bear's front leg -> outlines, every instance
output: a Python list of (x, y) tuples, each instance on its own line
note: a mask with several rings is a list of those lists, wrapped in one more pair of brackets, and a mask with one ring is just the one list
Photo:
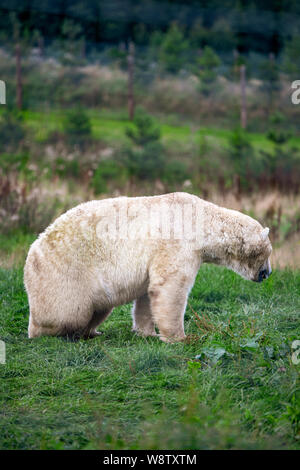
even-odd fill
[(150, 283), (149, 290), (148, 290), (151, 306), (152, 315), (155, 323), (159, 328), (161, 340), (167, 342), (181, 341), (185, 339), (184, 326), (184, 316), (188, 295), (193, 282), (193, 280), (187, 278), (186, 274), (173, 274), (163, 282), (155, 283), (157, 282)]

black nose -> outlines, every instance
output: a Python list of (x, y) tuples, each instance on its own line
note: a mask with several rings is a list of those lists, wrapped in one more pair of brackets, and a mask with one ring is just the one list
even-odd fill
[(263, 271), (262, 269), (259, 273), (258, 280), (258, 282), (261, 282), (268, 277), (268, 272), (265, 268)]

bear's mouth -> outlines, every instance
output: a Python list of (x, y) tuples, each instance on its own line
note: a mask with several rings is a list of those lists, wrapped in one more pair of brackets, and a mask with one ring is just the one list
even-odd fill
[(270, 270), (266, 269), (261, 269), (258, 274), (258, 277), (253, 279), (254, 283), (255, 282), (261, 283), (264, 279), (266, 279), (271, 275), (272, 271), (270, 268)]

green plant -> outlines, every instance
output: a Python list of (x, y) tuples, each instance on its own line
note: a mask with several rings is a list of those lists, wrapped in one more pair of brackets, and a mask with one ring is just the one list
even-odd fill
[(133, 123), (135, 125), (132, 127), (128, 127), (126, 130), (126, 134), (132, 142), (134, 144), (141, 147), (149, 143), (153, 142), (157, 142), (160, 140), (161, 134), (160, 130), (155, 121), (153, 117), (146, 112), (143, 108), (139, 107), (136, 111)]
[(249, 189), (249, 187), (253, 181), (254, 172), (259, 173), (259, 166), (256, 161), (252, 146), (246, 133), (240, 128), (236, 128), (229, 138), (229, 147), (228, 152), (229, 160), (232, 165), (234, 181), (236, 191), (239, 193), (242, 189)]
[(60, 157), (55, 160), (55, 172), (61, 177), (67, 177), (78, 178), (80, 171), (79, 161), (77, 159), (67, 160)]
[(283, 58), (283, 69), (288, 75), (291, 80), (299, 79), (299, 75), (300, 61), (299, 57), (300, 39), (300, 35), (295, 35), (287, 43), (286, 41), (285, 47), (282, 54)]
[(1, 149), (17, 149), (24, 139), (26, 135), (25, 127), (22, 120), (21, 115), (13, 111), (6, 111), (0, 116), (0, 143)]
[(81, 108), (73, 108), (67, 112), (63, 125), (63, 129), (65, 133), (69, 138), (72, 143), (79, 143), (91, 137), (91, 133), (92, 129), (90, 120), (86, 112)]
[(185, 54), (189, 46), (188, 40), (184, 38), (184, 35), (176, 23), (173, 23), (169, 28), (165, 35), (163, 36), (159, 51), (159, 59), (160, 63), (164, 70), (171, 73), (175, 73), (179, 71), (183, 66), (185, 62)]
[(163, 180), (168, 183), (172, 184), (176, 184), (184, 182), (184, 181), (190, 177), (186, 164), (183, 162), (178, 160), (174, 160), (167, 163), (164, 170)]
[(210, 95), (214, 89), (214, 85), (216, 81), (217, 77), (217, 68), (220, 66), (221, 62), (218, 56), (211, 47), (205, 46), (202, 53), (200, 57), (197, 61), (198, 68), (196, 70), (196, 74), (199, 80), (199, 88), (201, 92), (205, 95)]
[(267, 138), (272, 142), (273, 147), (270, 151), (264, 150), (261, 151), (262, 159), (264, 167), (264, 177), (267, 183), (272, 186), (289, 192), (294, 190), (299, 186), (300, 170), (300, 157), (299, 150), (288, 144), (292, 134), (288, 131), (282, 130), (281, 126), (285, 119), (283, 115), (277, 113), (272, 116), (270, 121), (272, 126), (267, 133)]
[(134, 119), (134, 128), (126, 128), (126, 134), (132, 142), (131, 146), (124, 149), (124, 150), (120, 155), (121, 160), (128, 170), (131, 175), (141, 179), (147, 179), (152, 180), (162, 175), (165, 169), (165, 156), (163, 147), (160, 141), (160, 131), (153, 118), (142, 109), (138, 109)]
[(126, 170), (117, 162), (113, 160), (105, 160), (100, 162), (96, 170), (93, 175), (91, 182), (93, 188), (96, 194), (106, 193), (108, 189), (108, 184), (110, 181), (114, 181), (118, 180), (119, 181), (125, 177), (126, 177)]
[(259, 70), (259, 75), (262, 81), (262, 87), (261, 85), (262, 90), (266, 93), (267, 97), (267, 112), (270, 113), (273, 109), (274, 93), (279, 91), (281, 86), (280, 79), (279, 71), (279, 67), (275, 60), (274, 56), (271, 54), (269, 58), (264, 60), (261, 64)]

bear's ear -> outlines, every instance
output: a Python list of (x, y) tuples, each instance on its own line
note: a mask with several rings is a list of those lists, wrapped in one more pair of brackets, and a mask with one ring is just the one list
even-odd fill
[(269, 228), (267, 227), (263, 229), (261, 233), (261, 236), (263, 240), (266, 240), (269, 234)]

